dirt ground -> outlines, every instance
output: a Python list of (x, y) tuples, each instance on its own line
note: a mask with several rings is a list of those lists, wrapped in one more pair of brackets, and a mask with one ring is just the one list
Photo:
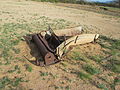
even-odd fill
[[(9, 47), (8, 53), (10, 52), (9, 57), (10, 55), (14, 58), (9, 58), (11, 63), (7, 65), (0, 65), (0, 78), (2, 78), (6, 76), (13, 79), (17, 77), (21, 77), (25, 79), (24, 80), (20, 82), (18, 86), (16, 88), (13, 84), (13, 87), (10, 87), (9, 84), (4, 84), (6, 85), (4, 90), (10, 90), (7, 88), (12, 88), (12, 90), (57, 90), (55, 89), (62, 90), (99, 90), (99, 88), (97, 88), (96, 83), (102, 83), (102, 80), (98, 78), (100, 77), (98, 76), (105, 76), (105, 78), (108, 73), (112, 73), (111, 71), (103, 70), (103, 74), (93, 76), (92, 77), (93, 81), (88, 81), (79, 79), (77, 74), (74, 72), (82, 71), (84, 72), (82, 68), (82, 67), (86, 62), (75, 61), (70, 59), (71, 58), (67, 57), (73, 55), (70, 53), (66, 56), (63, 62), (58, 63), (54, 65), (43, 67), (36, 66), (28, 61), (27, 59), (36, 59), (31, 55), (34, 55), (30, 53), (33, 53), (30, 49), (26, 42), (23, 40), (22, 36), (26, 35), (27, 34), (38, 32), (41, 30), (46, 30), (49, 24), (55, 29), (58, 29), (74, 27), (79, 25), (82, 26), (86, 33), (97, 33), (101, 35), (103, 35), (116, 39), (120, 40), (120, 18), (115, 16), (107, 15), (93, 12), (80, 9), (70, 8), (62, 6), (58, 6), (58, 4), (39, 2), (20, 0), (0, 0), (0, 36), (1, 42), (4, 42), (3, 47), (5, 48), (0, 48), (0, 54), (1, 56), (2, 51)], [(83, 54), (88, 54), (88, 57), (91, 53), (93, 55), (100, 55), (107, 56), (103, 54), (103, 49), (98, 43), (94, 44), (90, 43), (90, 44), (79, 46), (78, 47), (73, 49), (72, 52), (77, 51)], [(16, 40), (20, 38), (20, 39), (19, 43), (15, 46), (11, 46), (12, 44), (11, 45), (12, 40), (18, 41)], [(90, 65), (91, 64), (101, 69), (102, 67), (94, 62), (95, 61), (88, 61)], [(114, 77), (116, 77), (116, 73), (114, 76), (109, 76), (109, 80), (113, 80)], [(18, 49), (19, 50), (14, 49), (13, 51), (9, 48), (13, 47)], [(0, 56), (0, 60), (4, 63), (3, 61), (2, 61), (4, 57)], [(120, 85), (119, 87), (118, 85), (116, 90), (120, 90)], [(2, 84), (0, 82), (0, 88)], [(16, 67), (17, 64), (17, 69), (13, 67)], [(9, 41), (4, 41), (4, 40), (8, 40)], [(8, 46), (5, 47), (5, 45), (8, 45)], [(1, 46), (2, 44), (3, 43), (0, 43)], [(110, 88), (109, 85), (108, 88)], [(12, 71), (14, 72), (9, 72)]]
[[(47, 3), (28, 1), (21, 0), (18, 2), (19, 0), (12, 0), (14, 1), (8, 0), (1, 1), (3, 0), (1, 0), (0, 7), (1, 11), (10, 12), (12, 16), (16, 19), (24, 17), (26, 21), (28, 21), (29, 23), (30, 16), (35, 14), (39, 16), (46, 16), (52, 19), (56, 18), (61, 19), (61, 18), (66, 20), (69, 21), (73, 22), (84, 27), (88, 27), (88, 28), (91, 32), (95, 32), (101, 34), (110, 36), (116, 38), (120, 38), (120, 19), (116, 17), (113, 17), (109, 15), (105, 15), (96, 13), (83, 10), (80, 10), (72, 8), (68, 8), (60, 6), (57, 6), (51, 3)], [(11, 16), (4, 14), (0, 16), (3, 19), (8, 18)]]

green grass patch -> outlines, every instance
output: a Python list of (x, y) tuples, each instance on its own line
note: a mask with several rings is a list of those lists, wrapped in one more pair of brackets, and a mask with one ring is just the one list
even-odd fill
[(99, 55), (94, 55), (96, 56), (90, 56), (90, 60), (91, 59), (99, 63), (102, 61), (103, 57)]
[(72, 56), (70, 57), (71, 59), (79, 61), (80, 60), (81, 61), (85, 61), (86, 59), (85, 55), (84, 57), (80, 52), (73, 52)]
[(83, 68), (84, 70), (92, 75), (98, 74), (101, 73), (100, 69), (99, 69), (96, 67), (94, 67), (90, 65), (87, 64), (83, 66)]
[(97, 84), (97, 87), (104, 90), (109, 90), (108, 87), (107, 89), (105, 84)]
[(118, 60), (115, 58), (110, 58), (112, 59), (108, 60), (108, 63), (103, 66), (109, 70), (113, 71), (115, 73), (120, 73), (120, 60)]
[[(22, 80), (24, 79), (20, 77), (14, 78), (13, 79), (6, 77), (4, 77), (0, 79), (0, 89), (6, 90), (5, 89), (5, 87), (9, 86), (13, 87), (17, 87), (20, 83), (21, 82), (29, 82), (26, 80)], [(9, 89), (11, 89), (10, 87)]]
[(42, 72), (41, 71), (40, 76), (48, 76), (50, 74), (47, 72)]
[(120, 73), (120, 63), (119, 65), (115, 65), (115, 63), (112, 67), (112, 71), (116, 73)]
[(8, 73), (12, 73), (16, 71), (18, 72), (16, 73), (18, 73), (22, 72), (20, 71), (20, 67), (17, 65), (16, 64), (13, 70), (8, 70)]
[[(120, 50), (120, 40), (118, 40), (106, 37), (107, 36), (102, 36), (100, 37), (102, 41), (103, 42), (98, 43), (104, 48), (107, 48), (111, 50), (115, 50), (116, 49)], [(110, 44), (108, 45), (104, 44), (104, 42), (106, 42)]]
[(85, 79), (91, 79), (91, 75), (86, 73), (80, 72), (78, 72), (77, 75), (80, 79), (84, 80)]
[(106, 37), (107, 36), (101, 36), (101, 41), (99, 42), (102, 47), (107, 49), (110, 50), (106, 53), (108, 54), (112, 57), (110, 58), (108, 58), (107, 61), (106, 65), (102, 65), (104, 66), (108, 69), (116, 73), (120, 73), (120, 59), (119, 61), (120, 57), (120, 40), (118, 40)]
[(33, 68), (32, 70), (32, 66), (27, 64), (26, 69), (28, 72), (32, 72)]

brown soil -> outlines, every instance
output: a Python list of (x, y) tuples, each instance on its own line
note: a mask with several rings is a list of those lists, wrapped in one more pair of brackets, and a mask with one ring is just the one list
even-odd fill
[[(28, 59), (36, 59), (33, 57), (38, 56), (39, 52), (36, 50), (31, 50), (27, 43), (24, 41), (20, 41), (20, 42), (16, 47), (20, 49), (21, 52), (14, 57), (19, 57), (22, 59), (14, 61), (8, 66), (0, 66), (0, 68), (4, 68), (3, 69), (0, 73), (0, 78), (4, 77), (5, 76), (9, 76), (10, 78), (19, 77), (24, 77), (25, 80), (30, 80), (27, 82), (21, 82), (19, 86), (18, 86), (18, 90), (19, 90), (19, 88), (25, 90), (54, 90), (58, 89), (69, 90), (69, 88), (72, 90), (99, 90), (93, 82), (90, 82), (86, 80), (82, 80), (73, 72), (76, 72), (83, 71), (82, 67), (85, 63), (86, 62), (77, 61), (77, 62), (69, 58), (72, 54), (72, 52), (77, 51), (83, 54), (85, 54), (89, 56), (92, 54), (93, 55), (101, 55), (105, 56), (103, 53), (103, 48), (98, 44), (94, 44), (92, 43), (84, 45), (78, 46), (77, 47), (72, 49), (64, 59), (65, 60), (61, 62), (54, 65), (43, 67), (36, 66), (27, 60)], [(75, 25), (81, 25), (87, 32), (92, 33), (100, 33), (98, 34), (109, 36), (113, 38), (120, 39), (120, 18), (114, 17), (109, 15), (105, 15), (79, 9), (69, 8), (61, 6), (56, 6), (55, 4), (49, 3), (38, 2), (19, 0), (6, 0), (2, 1), (2, 0), (0, 2), (0, 12), (4, 13), (0, 16), (0, 17), (3, 21), (1, 22), (0, 20), (0, 24), (3, 24), (9, 22), (17, 22), (18, 19), (22, 19), (24, 16), (24, 20), (27, 22), (31, 23), (31, 17), (36, 17), (32, 15), (38, 14), (36, 15), (39, 16), (45, 16), (51, 18), (49, 19), (54, 19), (58, 18), (59, 19), (63, 19), (75, 23)], [(11, 70), (12, 67), (13, 69), (15, 65), (19, 65), (21, 72), (20, 74), (19, 74), (15, 72), (11, 73), (7, 73), (8, 70)], [(93, 61), (91, 60), (92, 61), (89, 60), (88, 62), (100, 68), (102, 68)], [(27, 71), (26, 68), (27, 65), (30, 65), (32, 68), (32, 72)], [(97, 79), (100, 83), (103, 82), (97, 78), (99, 77), (95, 76), (93, 81), (97, 81)], [(104, 76), (111, 72), (109, 71), (104, 71), (104, 74), (100, 74), (102, 75)], [(11, 15), (6, 14), (8, 11)], [(15, 17), (13, 18), (15, 19), (11, 19), (11, 16)], [(112, 77), (109, 79), (111, 80), (114, 78)], [(117, 87), (119, 88), (119, 84)], [(22, 32), (21, 30), (20, 33)]]

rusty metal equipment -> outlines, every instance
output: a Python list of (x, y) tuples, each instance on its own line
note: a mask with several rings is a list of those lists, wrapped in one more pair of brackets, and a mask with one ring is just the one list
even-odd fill
[[(32, 39), (38, 48), (43, 59), (43, 61), (38, 60), (40, 61), (38, 62), (40, 66), (48, 65), (56, 63), (60, 61), (58, 58), (58, 56), (56, 54), (56, 50), (57, 46), (61, 44), (61, 40), (58, 38), (60, 37), (58, 37), (53, 33), (51, 33), (51, 37), (49, 34), (44, 34), (46, 35), (44, 36), (41, 34), (42, 32), (38, 34), (34, 34), (32, 37)], [(47, 31), (45, 32), (47, 33)]]
[[(70, 31), (69, 29), (68, 32), (64, 32), (64, 30), (60, 30), (63, 32), (60, 34), (59, 35), (60, 31), (59, 30), (54, 33), (52, 29), (51, 28), (47, 31), (45, 31), (35, 34), (32, 35), (32, 39), (39, 50), (40, 53), (43, 59), (44, 60), (37, 60), (39, 66), (51, 65), (52, 64), (56, 63), (60, 61), (63, 55), (65, 55), (69, 50), (69, 48), (72, 44), (72, 46), (74, 45), (83, 44), (95, 41), (97, 38), (98, 40), (99, 34), (80, 34), (81, 30), (74, 29)], [(58, 35), (60, 36), (57, 36)]]

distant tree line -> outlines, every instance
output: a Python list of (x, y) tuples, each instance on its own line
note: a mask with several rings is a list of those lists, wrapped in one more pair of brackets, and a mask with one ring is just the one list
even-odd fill
[(113, 1), (109, 3), (105, 3), (93, 2), (88, 2), (85, 0), (32, 0), (35, 1), (48, 2), (56, 2), (69, 3), (80, 4), (84, 4), (97, 5), (107, 6), (116, 7), (120, 7), (120, 0), (113, 0)]
[(115, 0), (116, 3), (118, 3), (120, 9), (120, 0)]

